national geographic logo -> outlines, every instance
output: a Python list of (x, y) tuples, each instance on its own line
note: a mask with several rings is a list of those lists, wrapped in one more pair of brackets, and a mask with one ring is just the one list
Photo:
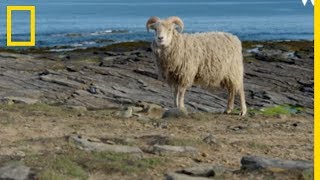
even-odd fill
[[(304, 5), (305, 7), (306, 5), (309, 0), (302, 0), (302, 2)], [(314, 0), (310, 0), (310, 1), (312, 4), (313, 6), (314, 4)]]

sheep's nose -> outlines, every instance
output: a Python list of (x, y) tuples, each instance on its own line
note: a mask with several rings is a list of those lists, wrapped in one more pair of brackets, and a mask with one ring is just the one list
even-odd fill
[(158, 40), (163, 40), (163, 37), (158, 37)]

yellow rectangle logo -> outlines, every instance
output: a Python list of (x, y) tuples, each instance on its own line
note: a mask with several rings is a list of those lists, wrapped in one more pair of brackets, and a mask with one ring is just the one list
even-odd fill
[[(7, 6), (7, 46), (35, 46), (35, 6)], [(30, 41), (17, 41), (13, 42), (12, 39), (12, 11), (30, 11)]]

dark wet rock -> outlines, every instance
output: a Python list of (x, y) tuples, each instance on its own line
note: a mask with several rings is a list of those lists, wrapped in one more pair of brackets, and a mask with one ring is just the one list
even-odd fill
[(189, 175), (196, 176), (208, 177), (212, 177), (216, 174), (215, 173), (212, 167), (211, 166), (207, 167), (209, 166), (197, 166), (195, 167), (187, 168), (180, 171), (178, 171), (178, 172)]
[(210, 178), (198, 177), (189, 176), (184, 174), (175, 173), (171, 172), (172, 173), (168, 173), (165, 175), (165, 179), (168, 180), (210, 180)]
[(92, 94), (98, 94), (97, 88), (93, 86), (90, 86), (88, 89), (88, 91)]
[(312, 162), (304, 161), (300, 161), (284, 160), (269, 158), (254, 156), (244, 156), (241, 160), (241, 167), (242, 169), (251, 170), (258, 170), (262, 169), (271, 170), (302, 170), (311, 169), (313, 168), (313, 164)]
[(116, 56), (120, 53), (109, 51), (103, 53), (106, 55), (109, 56)]
[(150, 152), (155, 154), (162, 155), (182, 156), (193, 156), (197, 155), (198, 151), (196, 148), (189, 146), (180, 146), (162, 145), (158, 145), (156, 144), (150, 148)]
[(77, 135), (73, 135), (69, 138), (71, 142), (75, 144), (77, 148), (87, 151), (100, 152), (105, 152), (122, 153), (135, 154), (141, 156), (143, 155), (143, 153), (139, 148), (134, 146), (116, 145), (112, 145), (103, 143), (96, 139)]
[(158, 78), (158, 74), (148, 71), (141, 69), (137, 69), (133, 71), (139, 74), (154, 78), (155, 79), (157, 79)]
[(207, 177), (221, 176), (223, 174), (228, 171), (228, 172), (231, 170), (228, 170), (225, 168), (221, 166), (216, 166), (211, 164), (204, 164), (206, 165), (201, 165), (193, 167), (183, 169), (183, 170), (178, 171), (176, 172), (182, 173), (188, 175), (194, 176)]
[(0, 167), (0, 179), (3, 180), (24, 180), (33, 179), (34, 175), (34, 174), (31, 170), (31, 168), (26, 166), (21, 162), (9, 162)]

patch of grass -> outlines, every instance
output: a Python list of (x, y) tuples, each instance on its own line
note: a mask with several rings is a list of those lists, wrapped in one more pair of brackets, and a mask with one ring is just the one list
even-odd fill
[(264, 150), (268, 148), (269, 146), (265, 144), (254, 142), (249, 142), (248, 145), (250, 148), (260, 150)]
[(4, 113), (0, 112), (0, 124), (4, 125), (8, 125), (14, 123), (15, 120), (13, 116), (8, 113)]
[(36, 116), (39, 115), (53, 116), (68, 117), (71, 115), (76, 115), (79, 113), (75, 110), (73, 110), (65, 108), (61, 106), (54, 106), (46, 104), (38, 103), (39, 104), (34, 104), (30, 105), (22, 104), (4, 105), (0, 105), (0, 109), (3, 109), (4, 111), (15, 112), (20, 112), (26, 115)]
[(159, 165), (163, 164), (163, 160), (159, 158), (146, 158), (140, 159), (139, 157), (128, 154), (118, 153), (102, 152), (98, 152), (100, 153), (93, 153), (90, 159), (82, 159), (86, 161), (84, 162), (80, 162), (91, 171), (98, 171), (117, 173), (128, 174), (145, 170), (146, 169), (152, 169)]
[(40, 172), (38, 176), (39, 179), (87, 179), (89, 174), (98, 172), (108, 174), (116, 173), (127, 174), (138, 173), (148, 169), (153, 169), (160, 165), (164, 164), (165, 160), (157, 157), (147, 158), (141, 158), (137, 156), (128, 154), (121, 153), (99, 152), (88, 152), (79, 150), (75, 148), (68, 146), (63, 147), (65, 153), (59, 154), (52, 153), (41, 155), (30, 155), (25, 157), (25, 162), (28, 166), (39, 170)]
[(0, 112), (0, 124), (5, 124), (14, 123), (14, 118), (9, 114), (16, 113), (21, 113), (23, 116), (28, 117), (32, 116), (33, 117), (45, 116), (48, 117), (58, 117), (63, 118), (78, 117), (80, 113), (82, 118), (83, 117), (91, 117), (97, 119), (105, 119), (106, 117), (110, 117), (115, 110), (113, 109), (98, 110), (90, 111), (79, 111), (79, 110), (66, 107), (57, 105), (51, 105), (40, 103), (36, 104), (29, 105), (23, 104), (11, 104), (13, 105), (0, 104), (0, 110), (1, 110), (5, 112)]
[(39, 179), (58, 179), (62, 177), (67, 177), (62, 179), (66, 179), (74, 178), (79, 179), (86, 179), (88, 178), (88, 174), (79, 164), (74, 161), (73, 160), (71, 156), (65, 155), (47, 154), (49, 155), (36, 155), (30, 156), (25, 159), (26, 164), (32, 167), (39, 169), (43, 169), (44, 170), (39, 173)]
[(313, 180), (314, 178), (314, 171), (311, 169), (307, 170), (304, 170), (302, 173), (302, 179), (307, 180)]
[(201, 141), (199, 140), (194, 139), (190, 139), (182, 138), (184, 139), (172, 138), (174, 139), (169, 139), (167, 144), (169, 145), (178, 146), (193, 146), (201, 144)]
[(56, 180), (67, 179), (67, 177), (56, 172), (53, 170), (47, 169), (43, 171), (38, 174), (37, 178), (40, 180)]

